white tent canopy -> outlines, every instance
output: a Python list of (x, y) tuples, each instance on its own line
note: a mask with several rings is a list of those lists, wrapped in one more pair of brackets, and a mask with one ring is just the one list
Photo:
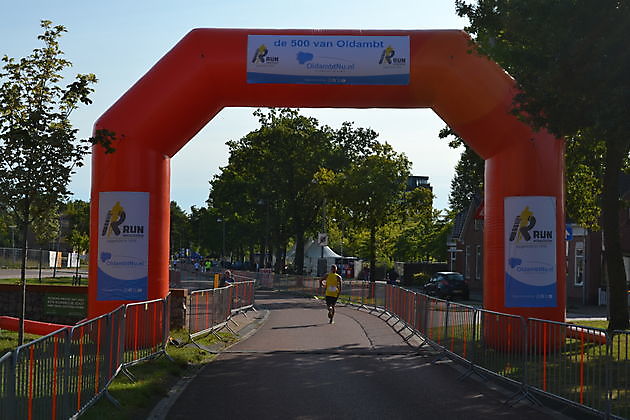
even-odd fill
[[(318, 260), (322, 255), (322, 247), (317, 245), (315, 241), (311, 240), (306, 240), (304, 247), (304, 274), (317, 273), (317, 268)], [(335, 263), (335, 258), (342, 258), (342, 256), (336, 253), (329, 247), (323, 247), (324, 257), (327, 261), (328, 266)], [(287, 253), (286, 257), (288, 262), (294, 262), (295, 256), (295, 244)]]

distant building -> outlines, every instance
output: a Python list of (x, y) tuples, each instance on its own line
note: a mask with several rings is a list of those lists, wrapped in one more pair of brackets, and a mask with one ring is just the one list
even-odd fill
[(449, 270), (462, 273), (472, 292), (481, 295), (483, 287), (483, 233), (484, 211), (484, 203), (482, 199), (478, 197), (474, 197), (469, 205), (468, 209), (457, 214), (454, 223), (452, 230), (447, 241), (447, 247), (449, 258)]
[(407, 186), (406, 191), (411, 191), (417, 188), (428, 188), (432, 192), (432, 187), (429, 182), (429, 176), (409, 176), (407, 179)]
[[(584, 304), (605, 304), (608, 277), (605, 261), (605, 251), (602, 232), (589, 230), (567, 220), (565, 240), (565, 267), (557, 267), (566, 273), (567, 305)], [(456, 215), (453, 228), (446, 242), (449, 258), (449, 269), (463, 274), (472, 292), (479, 295), (483, 289), (483, 239), (484, 203), (481, 198), (474, 198), (468, 209)], [(626, 276), (630, 290), (630, 206), (626, 203), (630, 202), (630, 174), (620, 174), (619, 196), (623, 203), (619, 213), (620, 242)]]

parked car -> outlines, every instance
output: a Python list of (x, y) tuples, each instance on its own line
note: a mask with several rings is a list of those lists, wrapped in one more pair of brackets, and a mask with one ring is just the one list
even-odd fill
[(465, 300), (469, 300), (469, 289), (462, 274), (457, 272), (436, 272), (422, 288), (423, 292), (428, 295), (444, 299), (451, 299), (460, 298)]

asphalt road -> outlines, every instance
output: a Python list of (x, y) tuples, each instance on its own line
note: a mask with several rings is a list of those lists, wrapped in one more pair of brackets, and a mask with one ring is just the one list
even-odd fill
[(204, 368), (188, 385), (166, 415), (168, 419), (218, 418), (225, 419), (464, 419), (547, 419), (558, 418), (540, 411), (525, 403), (512, 407), (502, 404), (505, 396), (472, 379), (458, 380), (459, 373), (447, 364), (432, 364), (433, 355), (427, 350), (417, 351), (409, 346), (383, 321), (372, 315), (349, 308), (338, 307), (334, 324), (329, 324), (323, 302), (297, 298), (287, 298), (270, 293), (257, 295), (257, 307), (270, 310), (269, 318), (254, 335), (233, 347)]

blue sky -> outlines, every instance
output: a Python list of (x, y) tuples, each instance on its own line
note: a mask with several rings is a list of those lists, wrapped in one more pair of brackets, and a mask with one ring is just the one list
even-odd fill
[[(22, 57), (38, 46), (39, 20), (47, 19), (67, 27), (69, 31), (61, 40), (61, 47), (74, 65), (72, 73), (95, 73), (99, 79), (92, 105), (75, 111), (71, 120), (84, 137), (89, 136), (94, 122), (104, 112), (158, 60), (193, 28), (366, 29), (461, 29), (468, 23), (455, 14), (454, 0), (392, 0), (387, 2), (367, 0), (329, 1), (246, 0), (152, 1), (88, 1), (64, 0), (56, 2), (26, 0), (22, 1), (0, 0), (0, 55)], [(446, 141), (438, 139), (437, 133), (445, 125), (431, 110), (349, 109), (302, 109), (302, 113), (318, 118), (321, 123), (336, 128), (344, 121), (354, 121), (357, 126), (370, 127), (380, 134), (380, 140), (389, 142), (398, 152), (404, 152), (413, 164), (413, 174), (429, 176), (436, 196), (435, 207), (446, 209), (450, 182), (460, 151), (449, 149)], [(172, 160), (171, 198), (187, 210), (193, 205), (203, 206), (208, 194), (208, 180), (227, 163), (228, 155), (226, 141), (240, 138), (258, 126), (252, 114), (255, 108), (230, 108), (224, 110), (191, 140)], [(86, 165), (73, 177), (71, 188), (77, 198), (88, 200), (90, 188), (90, 160), (87, 156)]]

